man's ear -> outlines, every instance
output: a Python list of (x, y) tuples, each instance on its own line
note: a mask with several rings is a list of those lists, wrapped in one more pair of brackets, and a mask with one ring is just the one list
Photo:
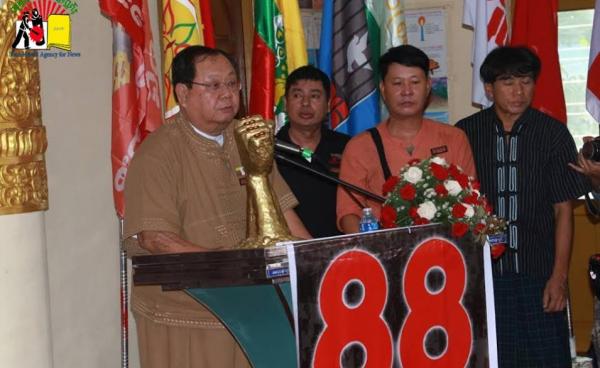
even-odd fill
[(174, 93), (176, 94), (179, 105), (185, 107), (186, 105), (187, 96), (189, 92), (189, 88), (183, 83), (177, 83), (175, 87)]
[(494, 94), (493, 91), (493, 84), (491, 83), (484, 83), (484, 90), (487, 98), (491, 101), (493, 101)]
[(385, 104), (385, 96), (384, 91), (385, 89), (383, 80), (382, 79), (379, 83), (379, 87), (380, 95), (381, 98), (384, 102)]

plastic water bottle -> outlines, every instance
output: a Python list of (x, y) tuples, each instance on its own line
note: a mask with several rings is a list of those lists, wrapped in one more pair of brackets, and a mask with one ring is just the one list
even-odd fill
[(362, 216), (360, 220), (359, 227), (359, 232), (367, 232), (374, 231), (379, 229), (379, 224), (376, 218), (373, 214), (371, 208), (367, 207), (362, 209)]

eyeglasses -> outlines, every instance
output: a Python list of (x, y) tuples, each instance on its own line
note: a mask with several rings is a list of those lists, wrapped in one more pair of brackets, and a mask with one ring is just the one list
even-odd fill
[(215, 82), (203, 83), (199, 82), (189, 81), (190, 84), (198, 85), (203, 87), (210, 93), (217, 93), (224, 89), (229, 92), (237, 92), (241, 90), (241, 84), (239, 80), (230, 80), (232, 81), (220, 82)]

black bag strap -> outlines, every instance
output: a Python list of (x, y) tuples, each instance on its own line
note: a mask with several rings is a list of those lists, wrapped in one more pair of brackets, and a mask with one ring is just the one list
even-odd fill
[(386, 159), (383, 145), (381, 137), (376, 127), (368, 129), (369, 133), (370, 133), (376, 147), (379, 157), (383, 171), (384, 176), (384, 180), (387, 180), (391, 176), (391, 172), (388, 163)]

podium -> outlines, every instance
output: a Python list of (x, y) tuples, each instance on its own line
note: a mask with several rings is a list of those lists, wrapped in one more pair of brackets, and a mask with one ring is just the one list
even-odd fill
[(449, 366), (496, 367), (495, 329), (491, 280), (489, 249), (469, 239), (452, 239), (447, 227), (439, 225), (429, 225), (289, 243), (275, 248), (133, 257), (135, 285), (162, 285), (164, 290), (184, 290), (218, 317), (238, 342), (254, 367), (332, 366), (359, 367), (399, 366), (408, 367)]

